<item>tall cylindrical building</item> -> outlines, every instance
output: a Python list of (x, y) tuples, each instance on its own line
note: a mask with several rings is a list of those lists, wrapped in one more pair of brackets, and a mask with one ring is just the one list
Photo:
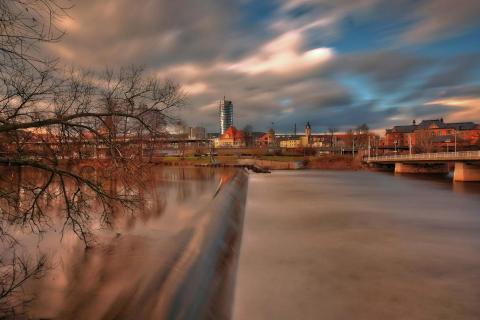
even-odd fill
[(219, 107), (220, 127), (220, 133), (223, 134), (226, 132), (229, 127), (233, 126), (233, 105), (232, 101), (226, 100), (224, 96), (224, 99), (220, 101)]

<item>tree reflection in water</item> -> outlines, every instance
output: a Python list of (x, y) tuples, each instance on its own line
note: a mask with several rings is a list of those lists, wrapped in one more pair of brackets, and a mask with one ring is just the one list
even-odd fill
[[(43, 318), (64, 318), (75, 313), (77, 318), (95, 318), (94, 314), (106, 314), (115, 313), (122, 302), (138, 300), (139, 305), (145, 306), (149, 295), (157, 290), (168, 266), (188, 240), (198, 214), (198, 209), (207, 204), (215, 190), (222, 174), (215, 170), (201, 169), (148, 167), (141, 170), (114, 170), (107, 166), (78, 165), (69, 169), (102, 187), (101, 193), (92, 191), (84, 182), (73, 179), (57, 178), (32, 168), (24, 169), (3, 167), (0, 180), (1, 240), (0, 279), (0, 318), (11, 318), (20, 314)], [(126, 308), (122, 308), (122, 312), (134, 312)]]

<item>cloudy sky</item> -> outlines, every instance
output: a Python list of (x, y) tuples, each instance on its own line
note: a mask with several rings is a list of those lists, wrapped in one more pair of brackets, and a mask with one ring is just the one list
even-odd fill
[(260, 131), (268, 129), (273, 121), (276, 131), (290, 132), (296, 122), (300, 129), (308, 119), (318, 133), (334, 126), (339, 130), (365, 123), (376, 129), (423, 119), (444, 117), (447, 121), (480, 121), (480, 0), (198, 0), (75, 0), (69, 16), (61, 22), (67, 33), (63, 41), (52, 46), (51, 51), (65, 62), (99, 70), (107, 67), (141, 65), (161, 79), (170, 78), (180, 83), (188, 94), (188, 105), (175, 113), (189, 125), (201, 125), (213, 132), (218, 130), (218, 100), (225, 96), (234, 101), (235, 125), (241, 128), (248, 124)]

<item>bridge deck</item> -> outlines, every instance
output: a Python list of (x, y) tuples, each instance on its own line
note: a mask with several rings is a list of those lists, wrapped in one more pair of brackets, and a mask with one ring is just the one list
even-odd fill
[(443, 162), (466, 161), (480, 161), (480, 151), (462, 151), (460, 152), (448, 152), (434, 153), (408, 154), (402, 155), (384, 156), (368, 157), (366, 160), (367, 163), (382, 163), (389, 164), (387, 163), (408, 162)]

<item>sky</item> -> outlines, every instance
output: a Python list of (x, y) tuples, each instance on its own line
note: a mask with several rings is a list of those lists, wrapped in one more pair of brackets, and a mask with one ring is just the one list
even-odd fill
[(61, 22), (66, 34), (61, 42), (50, 45), (51, 53), (65, 63), (96, 70), (134, 65), (144, 66), (147, 72), (160, 79), (170, 79), (180, 84), (187, 95), (187, 105), (173, 114), (190, 126), (204, 126), (211, 132), (218, 131), (218, 101), (225, 96), (234, 103), (234, 123), (239, 129), (249, 124), (257, 131), (265, 131), (272, 126), (278, 132), (292, 132), (295, 124), (300, 128), (309, 120), (315, 133), (334, 128), (340, 131), (365, 123), (373, 129), (380, 130), (394, 125), (409, 124), (414, 120), (444, 118), (447, 122), (480, 121), (480, 0), (197, 0), (74, 0), (72, 8)]

